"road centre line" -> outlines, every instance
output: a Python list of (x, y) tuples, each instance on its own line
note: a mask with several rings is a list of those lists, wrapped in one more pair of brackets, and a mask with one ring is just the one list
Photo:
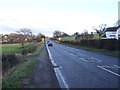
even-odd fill
[(120, 68), (120, 66), (114, 65), (112, 65), (118, 68)]
[[(115, 68), (111, 66), (101, 66), (97, 65), (97, 67), (106, 71), (119, 77), (120, 77), (120, 75), (110, 70), (106, 69), (107, 68)], [(88, 61), (83, 58), (78, 58), (86, 62), (94, 62), (92, 61)], [(77, 56), (71, 53), (66, 50), (63, 51), (70, 53), (72, 55)], [(115, 67), (120, 68), (119, 66), (115, 65), (114, 64)], [(98, 62), (103, 62), (100, 60), (98, 60)], [(96, 62), (96, 61), (95, 60), (95, 62)], [(106, 67), (106, 68), (105, 69), (105, 67)]]
[(112, 71), (105, 68), (101, 66), (97, 65), (97, 67), (106, 71), (119, 77), (120, 77), (120, 75)]
[(75, 56), (77, 56), (71, 53), (70, 54), (70, 55)]
[(63, 50), (66, 52), (69, 52), (65, 50)]
[[(77, 56), (71, 53), (66, 50), (63, 50), (66, 52), (71, 54), (69, 55)], [(89, 62), (83, 58), (78, 58), (86, 62)]]
[(83, 58), (79, 58), (82, 60), (86, 62), (89, 62)]
[[(96, 60), (96, 59), (92, 61), (86, 60), (83, 58), (79, 58), (82, 60), (86, 62), (103, 62), (100, 60)], [(67, 51), (68, 50), (63, 50), (73, 56), (77, 56), (76, 55), (72, 53)], [(93, 57), (93, 59), (94, 59), (94, 58)]]

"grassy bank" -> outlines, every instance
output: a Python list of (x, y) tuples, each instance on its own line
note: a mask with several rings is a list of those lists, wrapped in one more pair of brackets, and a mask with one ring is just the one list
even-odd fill
[(44, 44), (44, 42), (40, 42), (41, 45), (35, 50), (36, 51), (31, 54), (27, 56), (36, 56), (40, 54), (42, 50), (42, 48)]
[(30, 74), (30, 73), (37, 62), (36, 60), (23, 60), (25, 61), (21, 61), (23, 62), (21, 63), (12, 69), (10, 74), (3, 79), (2, 84), (2, 88), (19, 88), (23, 86), (24, 86), (20, 80), (22, 78), (28, 78)]

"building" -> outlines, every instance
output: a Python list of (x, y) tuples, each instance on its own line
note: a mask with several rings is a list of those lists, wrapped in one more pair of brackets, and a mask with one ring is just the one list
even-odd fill
[(102, 39), (120, 39), (120, 25), (116, 27), (112, 27), (106, 28), (105, 33), (102, 37)]
[(120, 25), (119, 28), (117, 30), (116, 35), (116, 39), (120, 39)]

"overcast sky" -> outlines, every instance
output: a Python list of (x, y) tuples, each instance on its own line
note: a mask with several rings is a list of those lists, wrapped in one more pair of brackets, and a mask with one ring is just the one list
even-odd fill
[(53, 31), (58, 30), (65, 32), (69, 34), (72, 34), (76, 32), (80, 32), (81, 33), (86, 29), (90, 32), (92, 31), (92, 27), (95, 26), (97, 26), (101, 24), (106, 24), (109, 26), (113, 26), (113, 25), (118, 19), (118, 1), (120, 0), (0, 0), (0, 33), (11, 33), (16, 31), (21, 28), (28, 28), (32, 29), (32, 32), (36, 34), (37, 33), (42, 33), (48, 36), (52, 36), (53, 32)]

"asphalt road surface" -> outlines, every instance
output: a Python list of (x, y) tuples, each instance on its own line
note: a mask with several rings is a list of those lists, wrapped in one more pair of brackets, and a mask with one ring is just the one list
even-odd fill
[(59, 44), (49, 40), (46, 40), (46, 42), (50, 42), (53, 43), (53, 46), (48, 46), (49, 54), (50, 57), (52, 62), (55, 66), (60, 66), (58, 67), (57, 67), (55, 71), (58, 74), (56, 74), (59, 81), (60, 86), (66, 88), (118, 88), (120, 84), (118, 79), (120, 79), (120, 73), (118, 72), (120, 68), (120, 67), (118, 64), (118, 58), (116, 57), (107, 56), (100, 53), (78, 49), (63, 45)]

